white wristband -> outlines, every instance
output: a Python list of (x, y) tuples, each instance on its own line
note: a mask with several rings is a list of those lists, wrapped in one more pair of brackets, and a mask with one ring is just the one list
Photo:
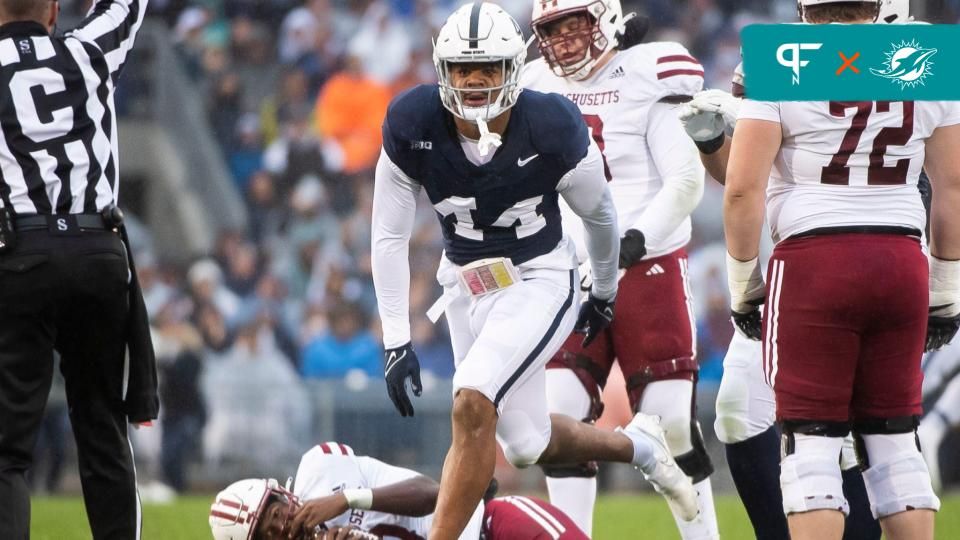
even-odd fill
[(739, 261), (727, 253), (726, 262), (728, 285), (731, 297), (731, 310), (741, 313), (746, 313), (756, 307), (749, 302), (762, 298), (765, 292), (765, 287), (760, 268), (758, 256), (748, 261)]
[(344, 489), (342, 492), (347, 501), (348, 507), (354, 509), (368, 510), (372, 508), (373, 494), (371, 489), (362, 488), (360, 489)]
[(930, 279), (929, 283), (930, 301), (929, 306), (941, 308), (930, 314), (951, 317), (960, 313), (960, 261), (945, 260), (930, 256)]

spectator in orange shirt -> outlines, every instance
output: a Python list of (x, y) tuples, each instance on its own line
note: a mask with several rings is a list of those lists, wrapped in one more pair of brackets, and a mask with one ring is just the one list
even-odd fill
[(351, 174), (371, 169), (375, 164), (381, 144), (380, 127), (391, 97), (389, 89), (365, 76), (358, 58), (347, 55), (343, 70), (329, 79), (319, 95), (315, 111), (318, 132), (326, 142), (332, 141), (339, 145), (342, 155), (341, 171)]

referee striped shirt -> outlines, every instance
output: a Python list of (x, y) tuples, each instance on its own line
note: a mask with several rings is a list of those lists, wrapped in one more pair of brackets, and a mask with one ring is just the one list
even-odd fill
[(42, 24), (28, 21), (11, 22), (0, 26), (0, 87), (10, 89), (0, 99), (0, 200), (17, 215), (41, 214), (94, 213), (118, 201), (118, 143), (114, 102), (115, 85), (144, 17), (148, 0), (98, 0), (79, 26), (60, 37), (51, 37)]

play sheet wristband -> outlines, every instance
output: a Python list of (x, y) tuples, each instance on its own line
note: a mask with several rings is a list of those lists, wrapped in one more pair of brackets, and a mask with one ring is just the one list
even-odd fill
[(458, 278), (460, 287), (447, 289), (441, 297), (431, 306), (427, 312), (428, 319), (435, 323), (449, 304), (463, 293), (475, 297), (479, 297), (510, 287), (521, 280), (519, 271), (508, 258), (489, 258), (476, 261), (462, 267), (458, 273)]
[(476, 261), (461, 268), (459, 275), (460, 283), (464, 291), (473, 296), (481, 296), (509, 287), (520, 280), (519, 272), (508, 258), (494, 258)]

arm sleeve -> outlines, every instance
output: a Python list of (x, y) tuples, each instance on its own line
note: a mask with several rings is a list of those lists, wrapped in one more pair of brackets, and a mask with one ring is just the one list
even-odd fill
[(97, 0), (84, 20), (75, 28), (66, 34), (66, 37), (72, 37), (81, 41), (95, 44), (104, 55), (112, 77), (115, 82), (134, 44), (135, 38), (143, 22), (147, 7), (147, 0)]
[(563, 177), (558, 185), (558, 190), (568, 205), (582, 220), (585, 228), (586, 246), (590, 259), (594, 278), (593, 295), (602, 299), (609, 299), (616, 296), (619, 252), (619, 234), (617, 226), (617, 215), (609, 189), (605, 180), (601, 155), (595, 143), (591, 139), (586, 156), (569, 172)]
[(383, 331), (383, 340), (385, 348), (394, 348), (410, 342), (409, 299), (410, 271), (408, 257), (410, 240), (415, 222), (416, 200), (421, 185), (405, 175), (390, 159), (385, 152), (381, 152), (375, 174), (375, 188), (372, 215), (372, 272)]
[(737, 119), (751, 119), (764, 120), (779, 123), (781, 123), (780, 108), (779, 102), (757, 101), (747, 98), (742, 102)]
[(656, 103), (650, 109), (646, 138), (653, 161), (662, 179), (663, 185), (647, 207), (632, 226), (643, 233), (649, 245), (658, 245), (677, 229), (698, 205), (703, 195), (705, 172), (696, 147), (687, 135), (677, 115), (678, 106), (665, 103)]

